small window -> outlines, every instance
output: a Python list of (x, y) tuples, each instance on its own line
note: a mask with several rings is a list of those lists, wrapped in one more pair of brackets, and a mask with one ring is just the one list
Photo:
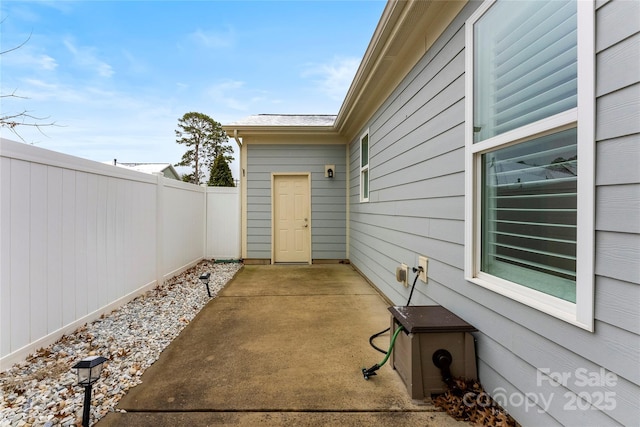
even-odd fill
[(465, 274), (468, 280), (589, 330), (593, 330), (593, 252), (594, 124), (593, 4), (589, 2), (563, 1), (505, 1), (486, 1), (467, 22), (467, 68), (466, 157), (467, 161)]
[(360, 139), (360, 200), (363, 202), (367, 202), (369, 199), (369, 131), (367, 131)]

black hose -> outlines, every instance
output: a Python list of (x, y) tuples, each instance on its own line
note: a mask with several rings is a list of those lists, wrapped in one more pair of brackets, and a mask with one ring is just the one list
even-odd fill
[(406, 306), (407, 308), (410, 304), (415, 287), (417, 280), (419, 276), (419, 270), (414, 268), (414, 273), (415, 271), (416, 275), (413, 282), (409, 297), (406, 304)]
[(372, 376), (378, 375), (376, 373), (377, 369), (378, 370), (387, 362), (391, 354), (391, 352), (395, 344), (396, 339), (399, 334), (404, 328), (400, 325), (393, 335), (390, 342), (389, 351), (385, 352), (385, 356), (383, 360), (378, 364), (373, 365), (370, 369), (363, 368), (362, 371), (365, 380), (367, 380)]
[(384, 354), (388, 353), (387, 352), (387, 351), (380, 348), (376, 346), (373, 342), (374, 339), (383, 334), (391, 330), (389, 329), (391, 328), (386, 328), (386, 329), (375, 334), (370, 337), (369, 340), (370, 345), (376, 350)]
[[(369, 339), (370, 345), (376, 350), (384, 354), (387, 354), (387, 351), (376, 346), (373, 342), (374, 339), (383, 334), (391, 330), (387, 327), (386, 329), (377, 333), (372, 335)], [(407, 308), (410, 304), (417, 280), (419, 276), (419, 269), (414, 268), (413, 271), (417, 273), (414, 279), (408, 300), (407, 301), (406, 306)]]

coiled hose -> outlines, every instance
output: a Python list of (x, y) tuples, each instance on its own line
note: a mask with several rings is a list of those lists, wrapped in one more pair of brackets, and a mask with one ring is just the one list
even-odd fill
[[(382, 367), (387, 362), (395, 343), (397, 337), (400, 331), (404, 329), (402, 325), (399, 325), (392, 337), (388, 351), (386, 351), (376, 346), (373, 342), (374, 339), (390, 330), (390, 327), (373, 335), (369, 338), (369, 342), (372, 347), (378, 351), (385, 354), (384, 359), (378, 364), (376, 364), (367, 369), (363, 367), (362, 372), (365, 380), (368, 380), (372, 376), (376, 375), (376, 371)], [(406, 304), (407, 308), (410, 304), (411, 300), (419, 274), (422, 269), (421, 267), (417, 268), (413, 268), (413, 272), (417, 273), (414, 279), (408, 300)]]
[(390, 346), (383, 360), (378, 364), (376, 364), (368, 369), (364, 368), (361, 370), (366, 381), (372, 376), (376, 375), (376, 371), (382, 367), (388, 360), (391, 354), (391, 352), (395, 344), (396, 339), (399, 333), (404, 329), (400, 324), (398, 328), (394, 333), (390, 342)]

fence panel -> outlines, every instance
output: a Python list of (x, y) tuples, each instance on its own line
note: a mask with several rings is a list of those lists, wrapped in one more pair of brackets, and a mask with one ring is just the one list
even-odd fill
[(20, 143), (0, 139), (0, 371), (41, 347), (45, 347), (76, 328), (125, 303), (164, 280), (190, 267), (205, 257), (238, 258), (240, 229), (238, 189), (207, 189), (173, 180), (94, 162)]
[(162, 205), (164, 233), (163, 244), (165, 269), (164, 276), (169, 277), (176, 275), (193, 265), (193, 259), (202, 259), (204, 255), (204, 245), (206, 233), (205, 214), (204, 207), (205, 189), (202, 187), (178, 181), (163, 178), (165, 184), (163, 201)]
[(240, 193), (238, 187), (207, 187), (207, 204), (206, 208), (207, 216), (207, 228), (206, 257), (210, 259), (239, 259), (241, 255), (240, 231), (241, 227), (240, 218)]

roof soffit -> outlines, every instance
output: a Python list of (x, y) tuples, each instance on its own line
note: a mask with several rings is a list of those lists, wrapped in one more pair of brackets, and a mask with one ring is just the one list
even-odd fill
[(233, 137), (234, 131), (238, 130), (238, 137), (262, 135), (277, 136), (277, 135), (298, 136), (310, 135), (325, 136), (335, 138), (342, 138), (333, 126), (258, 126), (236, 125), (223, 125), (222, 128), (226, 131), (229, 136)]
[(390, 0), (387, 5), (337, 117), (335, 125), (337, 131), (349, 140), (353, 139), (369, 119), (428, 50), (454, 19), (467, 2), (467, 0), (440, 1), (436, 0), (408, 0), (402, 1)]
[(249, 136), (255, 136), (266, 137), (269, 139), (282, 136), (283, 140), (301, 136), (306, 137), (317, 137), (324, 138), (328, 140), (341, 140), (344, 144), (343, 137), (339, 135), (333, 124), (335, 120), (336, 115), (293, 115), (271, 114), (261, 114), (247, 117), (235, 123), (226, 124), (221, 126), (229, 136), (237, 136), (241, 138)]

